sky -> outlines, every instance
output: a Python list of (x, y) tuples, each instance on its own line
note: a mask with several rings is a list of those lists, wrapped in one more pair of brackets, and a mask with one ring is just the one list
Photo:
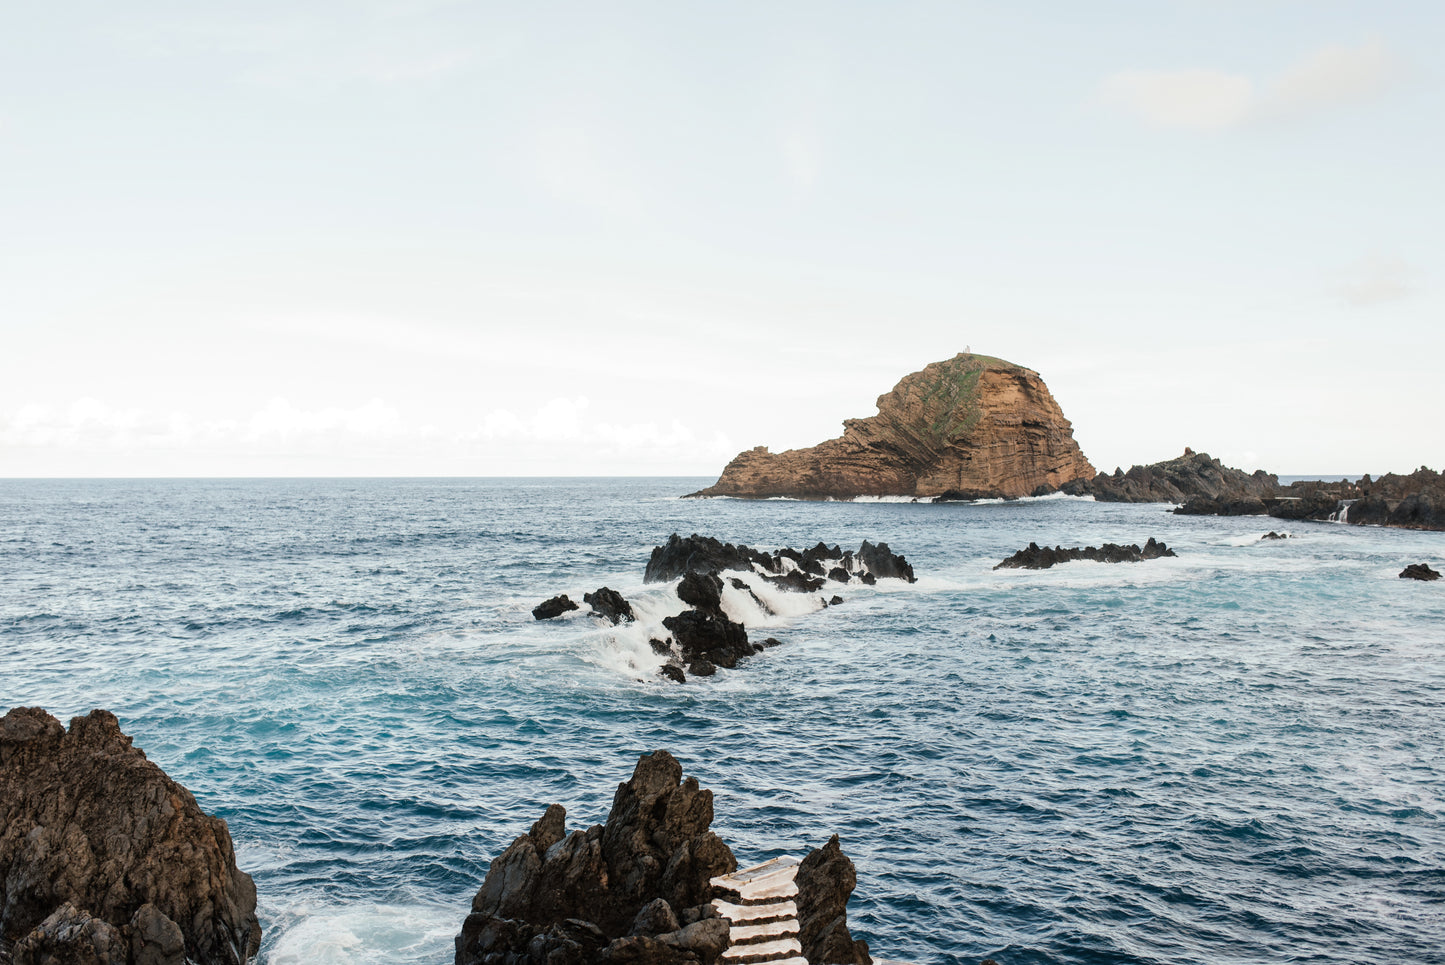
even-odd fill
[(1299, 475), (1402, 471), (1445, 462), (1439, 415), (1445, 375), (1445, 3), (1308, 0), (1141, 0), (1137, 2), (505, 3), (415, 0), (100, 3), (60, 0), (11, 10), (0, 33), (0, 476), (714, 475), (743, 448), (802, 448), (836, 436), (906, 374), (969, 348), (1039, 371), (1099, 470), (1172, 458), (1189, 445), (1239, 467)]

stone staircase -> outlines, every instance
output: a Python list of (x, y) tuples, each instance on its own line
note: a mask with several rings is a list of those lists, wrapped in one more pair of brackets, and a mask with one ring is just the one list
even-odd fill
[(719, 913), (731, 921), (730, 944), (719, 959), (720, 965), (756, 965), (763, 963), (782, 965), (808, 965), (798, 940), (799, 928), (795, 898), (798, 892), (794, 879), (800, 859), (784, 856), (726, 875), (713, 878), (710, 882), (726, 896), (712, 902)]

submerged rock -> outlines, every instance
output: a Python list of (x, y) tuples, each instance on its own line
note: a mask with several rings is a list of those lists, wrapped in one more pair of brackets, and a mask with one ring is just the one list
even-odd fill
[(600, 616), (616, 625), (624, 621), (631, 622), (635, 620), (636, 616), (629, 602), (616, 591), (604, 586), (593, 592), (584, 594), (584, 602), (590, 605), (593, 613)]
[(1421, 563), (1407, 565), (1403, 571), (1399, 574), (1399, 578), (1427, 581), (1433, 581), (1441, 578), (1441, 573), (1432, 569), (1428, 564)]
[(713, 818), (712, 794), (691, 777), (683, 781), (681, 765), (665, 750), (641, 756), (630, 780), (618, 786), (606, 824), (566, 833), (564, 808), (554, 803), (537, 823), (493, 861), (456, 941), (455, 965), (580, 965), (597, 962), (671, 963), (698, 962), (710, 965), (727, 946), (727, 923), (709, 908), (712, 878), (736, 870), (737, 863), (727, 846), (709, 829)]
[(255, 913), (256, 893), (251, 878), (237, 868), (226, 821), (204, 814), (189, 791), (167, 777), (121, 730), (116, 717), (103, 709), (72, 719), (69, 730), (40, 708), (15, 708), (0, 721), (0, 944), (14, 942), (14, 963), (113, 963), (117, 965), (241, 965), (257, 953), (262, 933)]
[(1260, 540), (1281, 540), (1290, 538), (1289, 534), (1270, 531), (1262, 536)]
[(1081, 548), (1041, 547), (1031, 542), (1028, 546), (996, 565), (994, 569), (1011, 568), (1044, 569), (1061, 563), (1079, 560), (1087, 560), (1112, 563), (1141, 561), (1176, 556), (1175, 552), (1151, 537), (1142, 549), (1136, 544), (1125, 546), (1108, 542), (1097, 548), (1092, 546)]
[(579, 609), (578, 605), (565, 594), (560, 594), (540, 604), (531, 611), (535, 620), (543, 620), (555, 618), (563, 613)]

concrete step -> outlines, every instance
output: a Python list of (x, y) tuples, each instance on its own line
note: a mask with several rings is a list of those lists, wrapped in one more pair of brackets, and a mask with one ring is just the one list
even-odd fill
[(713, 904), (721, 915), (731, 920), (735, 927), (740, 924), (754, 924), (771, 920), (791, 918), (796, 920), (797, 910), (796, 904), (790, 900), (781, 900), (768, 903), (747, 905), (728, 902), (723, 900), (715, 900)]
[(730, 930), (730, 940), (733, 945), (738, 945), (783, 938), (797, 938), (799, 931), (799, 923), (793, 916), (759, 924), (733, 924)]
[(737, 883), (745, 883), (756, 878), (776, 873), (791, 868), (795, 868), (800, 864), (800, 860), (792, 856), (781, 856), (744, 869), (740, 869), (727, 875), (719, 876), (712, 879), (713, 884), (723, 887), (735, 887)]
[(731, 946), (723, 952), (719, 960), (727, 965), (752, 965), (756, 963), (772, 962), (796, 956), (801, 956), (801, 944), (793, 937), (762, 942)]

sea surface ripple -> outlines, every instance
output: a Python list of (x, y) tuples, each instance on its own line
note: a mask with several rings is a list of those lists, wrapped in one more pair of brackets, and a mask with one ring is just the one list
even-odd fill
[[(1068, 963), (1445, 962), (1445, 586), (1396, 579), (1406, 562), (1441, 564), (1445, 535), (1297, 523), (1291, 540), (1259, 542), (1268, 520), (1173, 517), (1164, 508), (1050, 499), (975, 505), (677, 500), (709, 479), (412, 480), (0, 481), (0, 708), (39, 704), (64, 719), (100, 706), (114, 711), (140, 748), (231, 825), (240, 864), (257, 879), (268, 963), (442, 963), (490, 860), (555, 801), (566, 805), (572, 827), (599, 822), (640, 753), (665, 746), (717, 796), (715, 828), (743, 862), (806, 852), (836, 831), (860, 870), (849, 921), (879, 956), (921, 963)], [(786, 642), (737, 671), (677, 686), (647, 676), (644, 640), (581, 616), (537, 624), (528, 611), (546, 597), (610, 586), (656, 610), (670, 591), (640, 582), (650, 548), (677, 530), (768, 548), (884, 540), (914, 563), (920, 582), (839, 589), (845, 605), (797, 613), (765, 631)], [(1146, 540), (1165, 539), (1180, 556), (1139, 564), (1073, 563), (1044, 572), (992, 571), (993, 564), (1030, 541), (1076, 545)]]

